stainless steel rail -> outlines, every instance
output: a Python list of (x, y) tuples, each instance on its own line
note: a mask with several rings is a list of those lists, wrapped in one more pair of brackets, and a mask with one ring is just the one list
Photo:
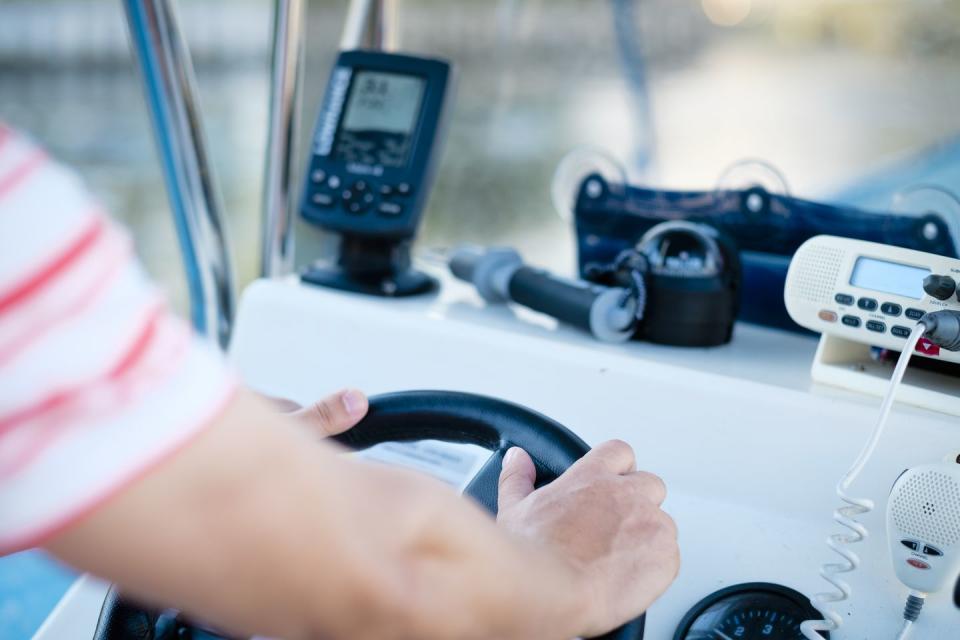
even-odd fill
[(399, 45), (399, 32), (397, 0), (351, 0), (345, 22), (340, 45), (342, 50), (347, 50), (361, 48), (388, 51), (395, 51)]
[[(292, 230), (297, 201), (297, 142), (299, 138), (305, 32), (305, 8), (303, 0), (277, 0), (274, 7), (268, 137), (264, 175), (262, 214), (261, 276), (274, 277), (288, 273), (293, 267), (294, 247)], [(343, 50), (359, 48), (394, 50), (399, 42), (397, 4), (395, 0), (350, 0), (340, 45)]]
[(196, 95), (192, 63), (179, 24), (173, 0), (124, 0), (132, 44), (140, 64), (146, 95), (184, 261), (190, 296), (192, 321), (198, 331), (216, 340), (223, 349), (228, 344), (235, 308), (235, 288), (223, 219), (221, 202), (205, 147)]
[(276, 0), (274, 9), (268, 133), (264, 173), (262, 211), (261, 276), (274, 277), (288, 273), (293, 267), (293, 244), (292, 223), (296, 205), (296, 164), (302, 88), (305, 8), (303, 0)]
[[(174, 0), (124, 0), (133, 47), (137, 54), (185, 266), (190, 295), (192, 323), (199, 332), (211, 336), (225, 349), (229, 341), (236, 304), (234, 281), (219, 194), (205, 147), (191, 59), (180, 28)], [(282, 275), (293, 267), (292, 221), (296, 202), (296, 159), (305, 33), (304, 0), (276, 0), (274, 9), (268, 140), (265, 160), (262, 212), (261, 274), (267, 277)], [(351, 0), (340, 48), (395, 49), (399, 41), (396, 0)]]

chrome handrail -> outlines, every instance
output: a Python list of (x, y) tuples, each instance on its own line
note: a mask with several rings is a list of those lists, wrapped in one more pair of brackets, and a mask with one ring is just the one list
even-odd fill
[[(147, 102), (156, 137), (187, 276), (193, 325), (200, 333), (213, 336), (223, 349), (229, 341), (237, 301), (221, 202), (205, 146), (191, 58), (180, 28), (174, 0), (124, 0), (131, 40), (141, 68)], [(261, 273), (268, 278), (288, 272), (293, 266), (292, 221), (296, 196), (295, 171), (304, 42), (304, 0), (276, 0), (274, 9), (268, 140), (264, 167), (263, 230), (261, 249)], [(396, 0), (351, 0), (340, 48), (396, 49), (398, 39)]]
[[(304, 0), (277, 0), (274, 6), (268, 137), (264, 174), (262, 213), (261, 276), (273, 277), (290, 272), (293, 266), (294, 248), (292, 229), (298, 195), (296, 168), (298, 134), (300, 121), (305, 31)], [(360, 48), (394, 50), (399, 42), (396, 0), (350, 0), (340, 45), (343, 50)]]
[(264, 172), (262, 215), (261, 276), (275, 277), (289, 272), (293, 266), (293, 243), (292, 224), (296, 203), (296, 162), (302, 88), (304, 45), (304, 0), (276, 0), (274, 7), (268, 136)]
[(397, 0), (351, 0), (345, 22), (340, 44), (341, 51), (361, 48), (374, 50), (395, 51), (399, 45), (398, 11)]
[(196, 93), (192, 62), (181, 31), (174, 2), (170, 0), (124, 0), (132, 44), (140, 64), (148, 106), (151, 117), (185, 266), (190, 297), (192, 322), (197, 331), (214, 339), (225, 349), (229, 341), (236, 301), (233, 275), (223, 219), (221, 202), (206, 151)]

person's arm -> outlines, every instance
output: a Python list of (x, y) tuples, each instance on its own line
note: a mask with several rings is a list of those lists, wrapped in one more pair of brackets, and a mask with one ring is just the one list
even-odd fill
[(673, 578), (677, 565), (675, 530), (657, 506), (663, 495), (662, 484), (651, 476), (633, 473), (632, 451), (620, 442), (601, 447), (555, 483), (530, 495), (528, 458), (514, 453), (503, 478), (503, 527), (441, 485), (416, 474), (350, 459), (247, 392), (241, 392), (214, 424), (191, 445), (88, 516), (45, 544), (50, 551), (73, 565), (116, 581), (125, 592), (148, 601), (175, 607), (231, 631), (294, 638), (480, 638), (555, 639), (599, 633), (642, 612)]
[(675, 572), (676, 550), (670, 522), (658, 507), (663, 487), (649, 476), (632, 474), (632, 452), (623, 444), (604, 444), (548, 488), (531, 493), (529, 459), (515, 453), (505, 465), (501, 529), (484, 513), (426, 478), (345, 458), (317, 438), (345, 404), (320, 405), (283, 417), (263, 399), (236, 388), (236, 381), (220, 354), (168, 311), (159, 292), (133, 258), (129, 238), (103, 216), (76, 176), (51, 162), (42, 150), (0, 123), (0, 555), (39, 545), (151, 602), (177, 607), (230, 629), (291, 637), (559, 638), (612, 626), (645, 608)]

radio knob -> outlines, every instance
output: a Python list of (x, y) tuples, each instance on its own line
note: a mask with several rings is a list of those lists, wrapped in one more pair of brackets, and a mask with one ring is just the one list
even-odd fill
[(952, 277), (943, 275), (928, 275), (923, 282), (923, 288), (925, 292), (931, 296), (940, 300), (945, 300), (951, 297), (956, 290), (957, 286), (956, 282)]

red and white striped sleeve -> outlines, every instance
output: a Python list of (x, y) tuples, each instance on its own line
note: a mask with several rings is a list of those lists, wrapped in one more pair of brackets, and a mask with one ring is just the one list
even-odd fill
[(41, 149), (0, 122), (0, 554), (37, 545), (91, 511), (187, 443), (223, 410), (237, 385), (217, 349), (198, 337), (168, 310), (163, 297), (134, 258), (130, 238), (103, 214), (75, 175), (51, 161)]

